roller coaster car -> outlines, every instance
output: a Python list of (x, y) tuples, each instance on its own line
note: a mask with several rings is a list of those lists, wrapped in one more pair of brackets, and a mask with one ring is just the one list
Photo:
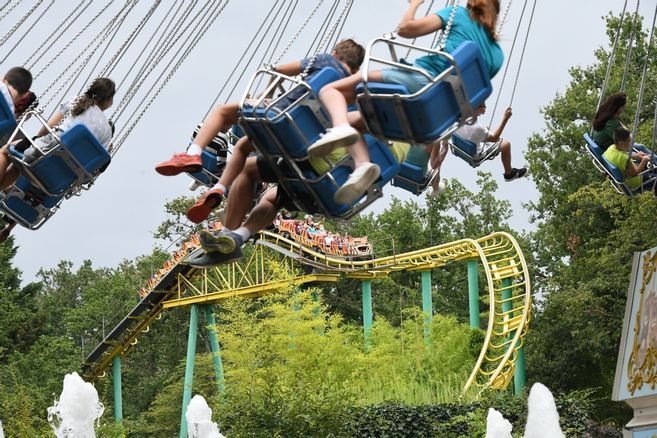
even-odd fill
[(500, 148), (490, 148), (481, 154), (477, 154), (477, 147), (476, 143), (465, 139), (457, 134), (452, 134), (449, 144), (451, 149), (454, 154), (468, 163), (471, 167), (475, 168), (485, 161), (494, 159), (499, 153)]
[[(271, 70), (261, 69), (252, 77), (240, 106), (240, 125), (266, 160), (278, 177), (279, 189), (285, 190), (299, 209), (308, 213), (319, 213), (328, 217), (347, 219), (358, 213), (382, 195), (381, 189), (399, 170), (399, 166), (387, 145), (368, 135), (365, 136), (371, 160), (381, 168), (381, 177), (361, 199), (350, 205), (336, 203), (333, 199), (335, 192), (346, 180), (353, 169), (351, 158), (347, 155), (335, 163), (326, 158), (331, 170), (323, 174), (317, 174), (308, 162), (307, 147), (319, 138), (330, 125), (330, 120), (317, 95), (323, 86), (338, 79), (340, 74), (328, 66), (312, 76), (306, 81), (300, 78), (293, 78)], [(254, 85), (262, 81), (269, 86), (260, 94)], [(246, 98), (254, 95), (262, 96), (254, 101)], [(273, 99), (265, 99), (278, 91), (279, 95)]]
[(17, 122), (9, 104), (4, 97), (0, 96), (0, 136), (9, 134), (13, 132), (17, 126)]
[(333, 240), (331, 244), (326, 244), (325, 235), (311, 235), (305, 229), (301, 230), (296, 229), (299, 221), (281, 219), (275, 222), (276, 231), (285, 238), (295, 241), (300, 244), (317, 252), (342, 258), (355, 259), (364, 257), (369, 258), (373, 253), (371, 244), (368, 241), (367, 237), (353, 238), (348, 246), (339, 246), (337, 240)]
[[(493, 92), (485, 62), (477, 45), (473, 42), (466, 41), (450, 54), (442, 51), (421, 47), (394, 40), (394, 36), (376, 38), (368, 44), (363, 70), (364, 82), (357, 87), (357, 101), (369, 131), (379, 139), (402, 141), (414, 144), (432, 144), (447, 137), (461, 125), (475, 121), (475, 110)], [(367, 74), (371, 63), (383, 65), (421, 74), (429, 79), (431, 83), (414, 93), (410, 93), (404, 85), (384, 83), (367, 82)], [(435, 78), (425, 71), (400, 60), (395, 52), (397, 47), (413, 50), (445, 58), (450, 66)], [(373, 56), (373, 50), (378, 44), (387, 47), (390, 58)]]
[[(43, 225), (55, 212), (64, 198), (69, 198), (90, 188), (98, 175), (109, 163), (111, 159), (110, 155), (86, 126), (79, 124), (60, 134), (49, 129), (50, 133), (57, 140), (57, 145), (32, 162), (27, 163), (23, 158), (23, 154), (12, 146), (9, 147), (10, 160), (20, 170), (21, 175), (13, 186), (0, 195), (0, 210), (9, 218), (29, 229), (36, 229)], [(24, 116), (10, 140), (10, 144), (21, 133), (26, 139), (31, 137), (23, 130)], [(42, 118), (39, 109), (31, 112), (34, 117), (47, 127), (47, 122)], [(40, 151), (39, 146), (30, 140), (31, 144)]]
[[(632, 196), (643, 193), (645, 191), (653, 190), (657, 181), (657, 176), (649, 176), (655, 169), (655, 163), (650, 163), (648, 168), (638, 175), (645, 179), (639, 188), (633, 191), (627, 185), (619, 168), (607, 160), (603, 155), (604, 152), (587, 133), (583, 135), (586, 142), (587, 150), (591, 156), (594, 165), (602, 173), (606, 174), (611, 184), (617, 192), (628, 196)], [(648, 153), (652, 155), (652, 151), (640, 144), (635, 144), (633, 147), (634, 150)]]

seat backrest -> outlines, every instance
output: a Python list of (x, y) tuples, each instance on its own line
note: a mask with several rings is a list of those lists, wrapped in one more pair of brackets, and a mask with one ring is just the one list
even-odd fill
[(487, 67), (478, 45), (471, 41), (465, 41), (451, 53), (455, 60), (460, 70), (463, 83), (468, 95), (468, 100), (473, 109), (477, 108), (481, 104), (492, 94), (492, 85), (489, 76)]
[[(82, 124), (78, 124), (61, 134), (62, 144), (56, 147), (56, 151), (50, 151), (48, 156), (35, 163), (32, 167), (33, 173), (47, 191), (53, 194), (62, 194), (75, 184), (83, 184), (89, 182), (86, 178), (79, 181), (78, 173), (83, 170), (93, 175), (112, 160), (109, 154), (87, 127)], [(73, 163), (69, 163), (63, 159), (61, 155), (69, 155), (79, 162), (83, 169), (80, 169)]]
[(619, 168), (610, 162), (603, 156), (604, 152), (600, 146), (587, 134), (584, 134), (584, 138), (587, 144), (587, 147), (592, 154), (595, 158), (607, 171), (607, 172), (617, 183), (622, 184), (624, 183), (624, 178)]
[(456, 134), (452, 134), (452, 143), (459, 149), (467, 154), (468, 156), (473, 157), (477, 154), (477, 145), (473, 142), (466, 139)]
[(13, 113), (10, 108), (9, 104), (0, 92), (0, 135), (5, 135), (13, 132), (17, 125), (17, 122)]

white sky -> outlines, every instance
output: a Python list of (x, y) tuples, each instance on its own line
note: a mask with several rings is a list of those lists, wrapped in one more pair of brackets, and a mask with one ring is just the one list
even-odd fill
[[(168, 199), (189, 194), (187, 176), (163, 177), (153, 171), (154, 164), (169, 158), (172, 153), (184, 150), (193, 129), (203, 116), (274, 0), (232, 0), (160, 94), (92, 190), (77, 198), (65, 201), (59, 212), (38, 231), (31, 231), (17, 227), (14, 233), (19, 250), (14, 262), (22, 269), (24, 281), (33, 281), (40, 268), (52, 268), (62, 259), (71, 260), (77, 265), (86, 258), (92, 260), (95, 266), (115, 266), (122, 260), (150, 252), (155, 242), (151, 234), (165, 218), (163, 206)], [(611, 11), (620, 12), (623, 2), (617, 0), (541, 1), (537, 6), (514, 101), (514, 114), (503, 135), (512, 142), (515, 167), (524, 164), (523, 154), (528, 137), (534, 132), (541, 132), (544, 126), (539, 110), (566, 87), (570, 80), (568, 69), (576, 65), (588, 65), (594, 61), (593, 50), (606, 43), (605, 26), (601, 17)], [(407, 5), (406, 0), (356, 0), (342, 35), (354, 38), (362, 44), (388, 31), (394, 30)], [(4, 63), (4, 68), (22, 64), (32, 52), (78, 3), (68, 0), (46, 0), (37, 10), (37, 14), (53, 1), (54, 6)], [(500, 186), (498, 197), (511, 201), (514, 213), (510, 223), (516, 230), (531, 229), (523, 202), (537, 198), (537, 192), (531, 180), (504, 183), (500, 162), (483, 164), (480, 169), (493, 172)], [(101, 17), (102, 25), (94, 23), (82, 37), (63, 53), (61, 63), (67, 65), (124, 3), (116, 0)], [(469, 188), (475, 189), (475, 171), (453, 155), (448, 157), (443, 166), (442, 175), (448, 178), (457, 178)], [(290, 60), (302, 58), (319, 25), (318, 19), (310, 22), (307, 28), (285, 57)], [(502, 47), (508, 54), (523, 4), (517, 0), (512, 6), (509, 18), (502, 33)], [(518, 44), (500, 102), (494, 126), (508, 103), (522, 46)], [(153, 2), (142, 2), (131, 13), (114, 43), (120, 45)], [(144, 42), (138, 39), (112, 76), (116, 80), (131, 69)], [(288, 30), (290, 37), (315, 5), (315, 1), (301, 0)], [(3, 29), (9, 29), (37, 0), (21, 2), (7, 17), (0, 20)], [(54, 67), (35, 79), (33, 90), (40, 95), (63, 70)], [(371, 207), (375, 211), (383, 211), (392, 194), (405, 200), (413, 195), (388, 186), (385, 191), (387, 196)], [(23, 27), (0, 47), (0, 56), (4, 57), (21, 35)], [(171, 3), (165, 0), (152, 17), (152, 30), (165, 13)], [(84, 17), (88, 19), (102, 9), (106, 2), (94, 0)], [(640, 11), (647, 21), (653, 17), (654, 5), (643, 1)], [(81, 21), (70, 28), (61, 40), (66, 42), (85, 24)], [(522, 41), (531, 8), (529, 4), (520, 37)], [(109, 49), (100, 65), (104, 65), (114, 51)], [(495, 99), (502, 71), (494, 81)], [(41, 64), (60, 50), (55, 46)], [(327, 12), (330, 1), (326, 1), (319, 13)], [(124, 90), (118, 89), (116, 102), (123, 97)], [(429, 1), (419, 9), (424, 13)], [(436, 6), (442, 6), (444, 1), (435, 1)], [(238, 97), (245, 84), (238, 88)]]

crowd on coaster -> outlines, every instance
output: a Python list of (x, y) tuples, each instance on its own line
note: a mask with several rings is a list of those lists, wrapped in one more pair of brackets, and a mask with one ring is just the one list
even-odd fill
[(363, 256), (372, 254), (372, 246), (368, 241), (367, 237), (354, 237), (349, 234), (343, 235), (325, 230), (324, 225), (320, 223), (315, 223), (311, 215), (306, 215), (304, 220), (290, 219), (284, 219), (283, 215), (279, 212), (273, 224), (279, 233), (288, 235), (294, 240), (308, 247), (316, 249), (326, 254), (344, 256)]

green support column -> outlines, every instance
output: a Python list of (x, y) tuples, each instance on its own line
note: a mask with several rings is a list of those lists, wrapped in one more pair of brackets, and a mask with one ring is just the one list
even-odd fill
[(121, 357), (117, 356), (112, 359), (112, 372), (113, 384), (114, 406), (114, 417), (116, 422), (122, 422), (122, 396), (121, 373)]
[(372, 302), (371, 285), (371, 280), (367, 279), (361, 281), (362, 293), (363, 321), (365, 344), (367, 348), (369, 345), (369, 337), (371, 330), (373, 322)]
[(432, 301), (431, 278), (431, 271), (422, 271), (421, 274), (422, 302), (422, 307), (424, 315), (424, 338), (425, 342), (429, 342), (430, 329), (430, 325), (432, 321)]
[[(520, 393), (526, 384), (525, 375), (524, 346), (518, 350), (518, 355), (515, 366), (514, 377), (514, 392), (516, 395)], [(506, 299), (512, 297), (512, 288), (509, 288), (512, 284), (511, 279), (504, 279), (502, 282), (502, 288), (508, 288), (502, 291), (502, 299)], [(503, 303), (502, 309), (505, 313), (512, 309), (512, 303), (511, 301)], [(516, 334), (511, 332), (510, 336), (514, 336)], [(513, 315), (511, 313), (509, 317), (510, 319)]]
[(473, 328), (480, 328), (479, 292), (478, 267), (478, 260), (471, 260), (467, 262), (468, 278), (469, 303), (470, 325)]
[(196, 345), (198, 322), (198, 309), (197, 305), (192, 305), (190, 312), (190, 319), (188, 335), (188, 340), (186, 361), (183, 397), (181, 419), (180, 438), (187, 438), (187, 426), (185, 414), (192, 395), (192, 389), (195, 358)]
[(223, 394), (224, 390), (224, 375), (220, 348), (216, 328), (216, 321), (214, 315), (213, 309), (211, 305), (205, 305), (205, 310), (206, 322), (209, 333), (209, 337), (215, 373), (219, 394)]

